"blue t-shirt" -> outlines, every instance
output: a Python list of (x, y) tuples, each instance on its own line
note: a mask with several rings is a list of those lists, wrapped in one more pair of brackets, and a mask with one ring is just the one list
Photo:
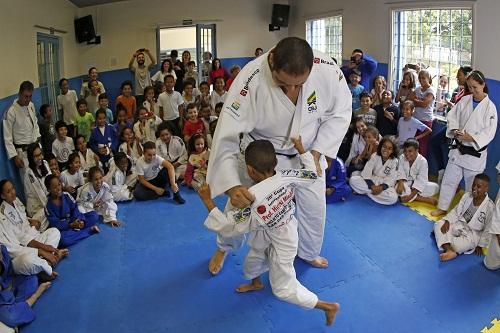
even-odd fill
[(405, 141), (410, 138), (414, 138), (417, 132), (417, 131), (424, 132), (428, 127), (423, 123), (419, 120), (414, 117), (408, 120), (405, 120), (404, 117), (400, 117), (398, 124), (398, 130), (397, 145), (402, 146)]
[(354, 87), (350, 84), (348, 84), (348, 86), (351, 92), (352, 96), (352, 109), (353, 111), (361, 107), (360, 103), (360, 99), (359, 97), (361, 93), (365, 90), (363, 86), (359, 84), (355, 87)]

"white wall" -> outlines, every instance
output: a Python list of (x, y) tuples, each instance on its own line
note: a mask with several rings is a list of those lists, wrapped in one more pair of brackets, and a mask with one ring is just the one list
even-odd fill
[[(101, 71), (126, 68), (134, 50), (143, 47), (156, 51), (156, 24), (161, 23), (168, 25), (179, 25), (183, 19), (192, 19), (193, 21), (216, 20), (217, 28), (217, 56), (221, 58), (243, 57), (252, 56), (256, 47), (269, 48), (282, 38), (288, 35), (288, 29), (274, 32), (268, 32), (268, 25), (271, 21), (272, 3), (288, 3), (286, 0), (277, 1), (265, 0), (213, 0), (209, 1), (189, 0), (177, 1), (167, 0), (152, 0), (146, 1), (135, 0), (131, 1), (120, 2), (84, 8), (79, 11), (80, 16), (93, 14), (97, 34), (102, 36), (102, 44), (94, 46), (82, 45), (78, 47), (80, 54), (80, 72), (85, 73), (90, 66), (96, 66)], [(111, 66), (112, 60), (117, 65)]]
[[(437, 3), (444, 6), (458, 3), (465, 4), (475, 4), (474, 31), (474, 67), (483, 71), (488, 78), (500, 80), (500, 70), (498, 54), (500, 54), (500, 44), (494, 41), (494, 33), (500, 32), (500, 20), (497, 19), (500, 12), (500, 0), (479, 0), (467, 2), (462, 2), (444, 0), (439, 2), (433, 1), (418, 1), (404, 0), (400, 1), (372, 0), (343, 1), (339, 0), (290, 0), (291, 10), (291, 24), (289, 28), (290, 35), (305, 38), (305, 20), (310, 17), (336, 11), (341, 11), (343, 15), (343, 58), (347, 59), (353, 49), (360, 48), (374, 57), (380, 62), (389, 64), (390, 52), (390, 6), (431, 6)], [(398, 4), (388, 5), (392, 2)]]
[(49, 33), (48, 31), (37, 29), (32, 25), (48, 26), (67, 31), (67, 34), (55, 34), (61, 37), (62, 52), (63, 56), (62, 75), (69, 77), (79, 75), (79, 58), (73, 25), (73, 21), (77, 13), (77, 7), (66, 0), (19, 0), (11, 1), (3, 0), (0, 12), (0, 19), (2, 30), (0, 34), (0, 42), (2, 46), (0, 54), (1, 67), (0, 84), (0, 98), (17, 93), (21, 81), (30, 79), (37, 87), (38, 83), (36, 38), (36, 32)]

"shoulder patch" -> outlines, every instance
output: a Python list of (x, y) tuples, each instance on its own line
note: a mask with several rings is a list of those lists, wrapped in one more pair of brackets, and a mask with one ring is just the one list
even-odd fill
[(251, 214), (251, 208), (249, 207), (245, 207), (247, 208), (237, 210), (233, 215), (233, 219), (235, 220), (236, 224), (242, 223), (242, 222), (246, 221)]

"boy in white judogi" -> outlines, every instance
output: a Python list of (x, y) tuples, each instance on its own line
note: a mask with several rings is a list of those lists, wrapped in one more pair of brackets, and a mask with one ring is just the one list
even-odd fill
[(239, 286), (236, 292), (245, 292), (264, 288), (260, 277), (263, 273), (269, 270), (270, 283), (274, 294), (280, 299), (303, 307), (307, 309), (317, 308), (325, 311), (328, 325), (331, 325), (339, 308), (338, 303), (329, 303), (318, 300), (317, 296), (300, 284), (296, 277), (293, 265), (294, 259), (297, 254), (298, 242), (298, 223), (294, 215), (295, 211), (294, 196), (295, 188), (301, 186), (310, 186), (317, 178), (313, 158), (310, 152), (306, 154), (299, 139), (296, 145), (303, 161), (308, 169), (283, 169), (275, 172), (277, 161), (273, 145), (269, 140), (257, 140), (250, 143), (245, 152), (245, 159), (249, 176), (256, 182), (249, 190), (256, 198), (251, 206), (244, 209), (235, 209), (222, 213), (213, 203), (208, 185), (204, 183), (199, 191), (200, 196), (210, 212), (205, 222), (206, 227), (227, 237), (250, 232), (249, 243), (251, 249), (245, 260), (244, 269), (245, 277), (252, 280), (251, 284)]
[(132, 171), (132, 161), (126, 154), (118, 151), (110, 162), (110, 168), (107, 174), (105, 175), (104, 180), (109, 186), (115, 202), (132, 200), (133, 196), (132, 192), (137, 182), (137, 174)]
[(36, 228), (39, 227), (39, 221), (27, 218), (24, 206), (16, 196), (16, 192), (12, 182), (5, 180), (1, 182), (0, 188), (2, 201), (0, 205), (0, 243), (5, 245), (12, 260), (13, 268), (15, 273), (23, 275), (31, 275), (46, 272), (44, 278), (51, 279), (56, 277), (57, 273), (53, 272), (53, 267), (57, 264), (60, 259), (64, 257), (69, 253), (67, 249), (57, 249), (60, 238), (60, 231), (54, 228), (49, 228), (42, 233)]
[(98, 167), (92, 167), (89, 171), (89, 182), (84, 185), (79, 191), (77, 201), (79, 210), (84, 214), (95, 210), (99, 215), (103, 216), (104, 223), (108, 223), (114, 226), (120, 226), (121, 222), (117, 220), (116, 214), (118, 208), (115, 202), (109, 185), (103, 181), (103, 171)]
[[(500, 269), (500, 188), (495, 201), (495, 210), (494, 210), (490, 226), (487, 231), (491, 234), (490, 242), (488, 248), (488, 252), (484, 260), (484, 263), (487, 268), (493, 270)], [(497, 180), (500, 185), (500, 162), (496, 165), (497, 173)]]
[(452, 260), (462, 253), (470, 254), (474, 252), (477, 255), (482, 255), (482, 248), (487, 246), (490, 239), (490, 234), (484, 230), (488, 230), (494, 208), (494, 202), (488, 197), (489, 181), (489, 177), (484, 174), (477, 174), (474, 179), (471, 192), (466, 192), (462, 197), (458, 205), (451, 210), (443, 219), (435, 223), (434, 228), (434, 234), (436, 239), (437, 247), (443, 251), (440, 255), (440, 260), (445, 261)]
[(396, 191), (400, 198), (401, 202), (405, 203), (414, 201), (418, 201), (428, 203), (432, 205), (437, 205), (437, 200), (431, 197), (438, 193), (440, 185), (428, 181), (428, 165), (427, 160), (423, 156), (419, 154), (419, 142), (414, 139), (409, 139), (404, 142), (403, 147), (404, 152), (399, 159), (397, 178)]

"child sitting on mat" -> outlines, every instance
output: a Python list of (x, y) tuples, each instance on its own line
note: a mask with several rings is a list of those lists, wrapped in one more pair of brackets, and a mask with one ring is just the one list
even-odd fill
[[(488, 269), (495, 270), (500, 269), (500, 188), (495, 201), (495, 209), (493, 213), (492, 220), (489, 229), (486, 231), (491, 234), (490, 244), (489, 242), (488, 252), (484, 260), (484, 264)], [(497, 178), (498, 183), (500, 184), (500, 161), (496, 167), (498, 173)]]
[(337, 158), (329, 161), (329, 167), (326, 171), (326, 203), (333, 203), (337, 202), (344, 201), (351, 195), (352, 191), (350, 187), (347, 182), (347, 175), (345, 166), (343, 161), (338, 156)]
[(205, 182), (200, 188), (198, 192), (203, 202), (209, 211), (209, 215), (205, 221), (206, 227), (226, 237), (230, 237), (248, 232), (253, 232), (249, 239), (250, 251), (245, 259), (244, 268), (245, 277), (252, 280), (251, 284), (243, 284), (236, 289), (237, 292), (247, 292), (262, 289), (263, 285), (260, 276), (269, 269), (269, 278), (273, 293), (280, 299), (303, 307), (307, 309), (317, 308), (325, 312), (327, 325), (332, 325), (339, 307), (339, 303), (331, 303), (318, 300), (317, 296), (302, 285), (297, 279), (293, 264), (298, 249), (298, 230), (297, 221), (295, 217), (294, 188), (298, 186), (308, 186), (317, 179), (315, 163), (311, 154), (305, 152), (300, 139), (295, 141), (295, 147), (307, 169), (287, 169), (276, 171), (277, 159), (273, 145), (268, 140), (257, 140), (250, 143), (245, 151), (245, 159), (248, 175), (257, 183), (248, 190), (256, 197), (251, 206), (244, 209), (229, 210), (225, 215), (217, 208), (212, 200), (209, 186)]

